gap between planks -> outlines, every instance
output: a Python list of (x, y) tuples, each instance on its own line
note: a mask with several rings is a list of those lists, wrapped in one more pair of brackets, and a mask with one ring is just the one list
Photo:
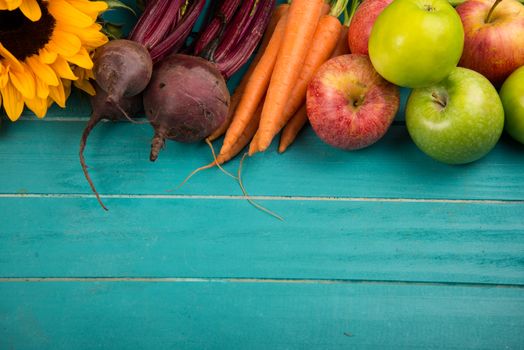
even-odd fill
[(400, 286), (405, 285), (428, 286), (465, 287), (482, 288), (505, 288), (524, 289), (524, 284), (503, 284), (489, 283), (467, 282), (441, 282), (419, 281), (387, 280), (344, 279), (296, 279), (274, 278), (213, 278), (165, 277), (0, 277), (0, 283), (18, 283), (23, 282), (28, 283), (71, 282), (104, 282), (165, 283), (238, 283), (255, 284), (259, 283), (266, 284), (343, 284), (394, 285)]
[[(249, 197), (250, 199), (268, 201), (330, 201), (353, 202), (389, 202), (412, 203), (437, 203), (460, 204), (499, 204), (524, 205), (524, 200), (500, 200), (478, 199), (430, 199), (408, 198), (353, 197), (340, 197), (318, 196), (258, 196), (254, 195)], [(100, 197), (104, 199), (126, 199), (181, 200), (246, 200), (246, 196), (236, 195), (194, 195), (156, 194), (101, 194)], [(66, 194), (12, 193), (0, 193), (0, 199), (15, 199), (26, 198), (31, 199), (40, 198), (63, 199), (91, 199), (96, 198), (94, 194)]]

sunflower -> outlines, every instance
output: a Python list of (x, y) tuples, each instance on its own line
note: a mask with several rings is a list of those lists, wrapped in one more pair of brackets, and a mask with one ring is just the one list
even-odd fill
[(78, 87), (89, 93), (94, 93), (88, 79), (92, 76), (93, 63), (90, 55), (96, 48), (106, 43), (108, 39), (101, 31), (102, 27), (96, 21), (100, 13), (108, 8), (104, 1), (74, 0), (0, 0), (0, 108), (3, 107), (9, 118), (14, 121), (20, 117), (25, 105), (39, 117), (44, 117), (48, 109), (54, 102), (64, 108), (72, 81)]

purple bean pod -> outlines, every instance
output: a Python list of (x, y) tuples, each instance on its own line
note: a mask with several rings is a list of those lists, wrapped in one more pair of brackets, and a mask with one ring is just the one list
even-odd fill
[(238, 45), (232, 50), (231, 50), (219, 60), (216, 63), (219, 70), (223, 75), (227, 79), (239, 70), (249, 59), (255, 50), (263, 36), (268, 24), (275, 4), (275, 0), (260, 0), (258, 9), (255, 14), (255, 20), (248, 29), (246, 37), (241, 38)]
[(203, 10), (206, 0), (194, 0), (186, 10), (184, 15), (180, 21), (178, 27), (160, 42), (160, 43), (150, 50), (150, 54), (153, 61), (155, 63), (159, 61), (166, 56), (179, 50), (182, 46), (189, 35), (195, 23)]
[(209, 45), (212, 40), (216, 38), (219, 34), (223, 26), (227, 24), (231, 20), (241, 1), (242, 0), (224, 0), (213, 16), (209, 23), (201, 34), (197, 41), (195, 45), (194, 52), (195, 55), (200, 55), (201, 52)]

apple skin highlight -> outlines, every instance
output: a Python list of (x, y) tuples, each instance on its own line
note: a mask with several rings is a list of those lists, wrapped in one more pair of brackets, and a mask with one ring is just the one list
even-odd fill
[(384, 136), (391, 124), (399, 108), (400, 102), (400, 93), (398, 87), (386, 81), (376, 72), (367, 56), (363, 55), (350, 54), (333, 58), (322, 65), (309, 85), (307, 92), (307, 114), (314, 131), (323, 141), (332, 146), (347, 150), (355, 150), (370, 146)]

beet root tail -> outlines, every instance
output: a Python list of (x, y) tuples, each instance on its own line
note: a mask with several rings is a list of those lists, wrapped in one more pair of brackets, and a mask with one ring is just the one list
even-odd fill
[(103, 203), (88, 172), (88, 171), (84, 156), (84, 152), (89, 135), (95, 126), (100, 122), (101, 118), (97, 115), (93, 115), (89, 121), (84, 130), (81, 138), (79, 154), (80, 162), (84, 175), (97, 199), (99, 203), (104, 210), (108, 211), (108, 209)]
[(165, 139), (163, 135), (157, 132), (153, 138), (151, 145), (150, 160), (152, 162), (156, 161), (160, 152), (164, 147), (165, 141)]

